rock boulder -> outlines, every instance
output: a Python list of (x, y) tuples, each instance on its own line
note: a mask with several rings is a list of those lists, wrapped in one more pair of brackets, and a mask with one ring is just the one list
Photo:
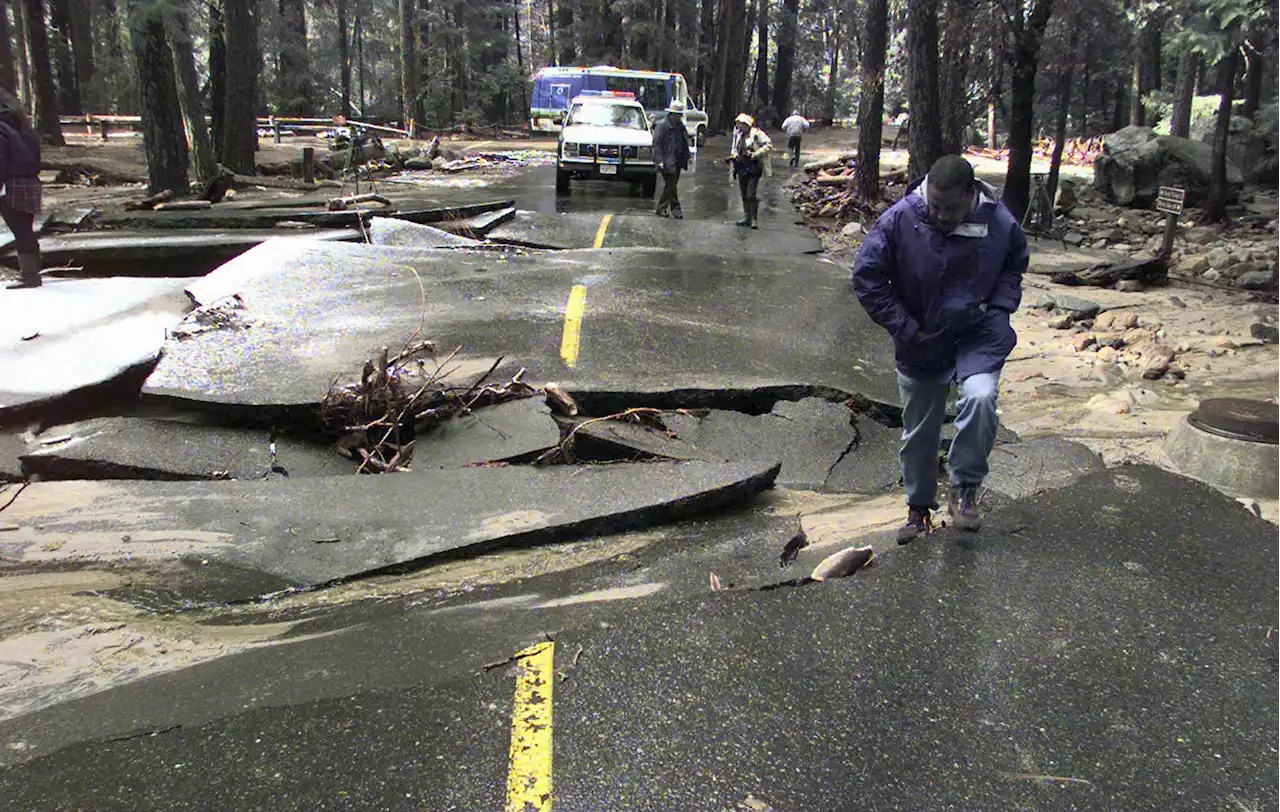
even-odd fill
[[(1186, 189), (1186, 205), (1200, 206), (1207, 196), (1212, 166), (1212, 147), (1202, 142), (1170, 136), (1158, 136), (1149, 128), (1130, 126), (1104, 137), (1104, 150), (1094, 163), (1095, 188), (1116, 204), (1137, 208), (1153, 208), (1160, 186), (1174, 186)], [(1228, 199), (1234, 202), (1245, 179), (1239, 168), (1228, 160)]]

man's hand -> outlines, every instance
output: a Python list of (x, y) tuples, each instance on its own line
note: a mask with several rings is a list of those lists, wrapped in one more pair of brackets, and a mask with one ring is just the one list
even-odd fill
[(656, 164), (656, 170), (660, 173), (665, 173), (666, 166), (664, 162), (660, 162)]

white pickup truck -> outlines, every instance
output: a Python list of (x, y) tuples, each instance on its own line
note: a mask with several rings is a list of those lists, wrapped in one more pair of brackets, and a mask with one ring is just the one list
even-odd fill
[(587, 91), (573, 99), (559, 138), (556, 167), (556, 190), (558, 194), (568, 194), (571, 180), (610, 180), (642, 185), (644, 196), (652, 197), (656, 187), (656, 175), (653, 157), (651, 122), (644, 108), (631, 93), (604, 91)]

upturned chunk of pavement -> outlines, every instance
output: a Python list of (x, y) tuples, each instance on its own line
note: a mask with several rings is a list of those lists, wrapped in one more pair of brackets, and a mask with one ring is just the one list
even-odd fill
[(7, 292), (0, 300), (0, 411), (56, 399), (73, 391), (107, 382), (138, 366), (152, 362), (159, 355), (167, 331), (179, 323), (190, 304), (182, 292), (186, 279), (116, 278), (50, 282), (39, 288)]
[(550, 409), (539, 398), (524, 398), (493, 406), (477, 409), (467, 414), (425, 429), (416, 435), (411, 471), (417, 473), (433, 469), (456, 467), (481, 463), (526, 460), (535, 457), (557, 445), (561, 438), (560, 428), (551, 415)]
[(375, 245), (417, 247), (424, 248), (457, 247), (475, 246), (480, 245), (480, 241), (448, 232), (433, 226), (413, 223), (388, 217), (373, 217), (368, 229), (370, 243)]
[(814, 397), (794, 402), (780, 400), (769, 414), (755, 416), (731, 411), (713, 410), (701, 418), (688, 413), (665, 414), (662, 419), (670, 434), (636, 423), (615, 420), (586, 422), (575, 434), (617, 450), (678, 459), (724, 460), (782, 460), (782, 468), (777, 481), (785, 487), (833, 492), (876, 492), (893, 485), (898, 478), (897, 445), (898, 430), (886, 427), (867, 416), (850, 411), (846, 406)]
[(817, 565), (810, 576), (815, 581), (823, 581), (846, 577), (861, 569), (872, 565), (875, 559), (874, 549), (868, 545), (863, 547), (849, 547), (828, 556)]
[[(548, 380), (566, 373), (560, 350), (563, 312), (570, 289), (580, 284), (588, 288), (579, 354), (566, 385), (575, 390), (637, 391), (795, 386), (798, 382), (843, 392), (859, 392), (878, 402), (897, 402), (890, 343), (857, 303), (848, 283), (848, 267), (804, 256), (723, 255), (647, 249), (584, 250), (545, 255), (501, 256), (480, 252), (283, 240), (266, 242), (187, 287), (193, 299), (203, 304), (240, 293), (253, 330), (209, 332), (169, 343), (143, 394), (265, 408), (319, 403), (335, 379), (358, 380), (362, 366), (383, 347), (400, 347), (423, 326), (425, 285), (428, 336), (442, 347), (463, 347), (455, 360), (482, 372), (500, 355), (526, 368), (528, 380)], [(644, 358), (644, 363), (618, 364), (618, 358)]]
[(1038, 438), (998, 445), (989, 458), (990, 470), (984, 485), (992, 490), (1011, 498), (1029, 497), (1045, 491), (1067, 487), (1082, 477), (1105, 468), (1102, 457), (1083, 445), (1058, 438)]
[[(132, 559), (194, 557), (278, 577), (295, 588), (324, 585), (376, 572), (409, 569), (445, 559), (472, 556), (501, 546), (527, 546), (647, 527), (747, 501), (774, 484), (778, 464), (693, 462), (592, 466), (505, 466), (426, 471), (413, 475), (357, 476), (222, 482), (103, 481), (87, 492), (72, 482), (36, 483), (7, 510), (7, 517), (21, 526), (0, 539), (5, 556), (30, 562), (55, 561), (61, 557), (104, 558), (127, 553)], [(108, 549), (102, 540), (126, 537), (127, 541)], [(257, 593), (248, 587), (240, 597), (253, 598)]]
[(356, 473), (357, 464), (340, 456), (334, 449), (283, 437), (274, 439), (275, 457), (270, 452), (272, 441), (267, 431), (200, 425), (167, 420), (136, 418), (103, 418), (50, 428), (37, 437), (21, 460), (24, 474), (47, 480), (70, 479), (146, 479), (167, 480), (258, 479), (270, 476), (303, 477), (349, 475)]
[(489, 232), (488, 238), (493, 241), (536, 248), (567, 250), (593, 247), (597, 238), (602, 238), (602, 247), (645, 247), (686, 250), (695, 245), (697, 251), (722, 255), (749, 253), (760, 255), (803, 254), (819, 253), (822, 249), (821, 243), (807, 227), (790, 223), (766, 225), (755, 231), (745, 230), (726, 223), (702, 220), (694, 221), (662, 220), (651, 215), (625, 214), (612, 216), (602, 231), (602, 215), (579, 213), (546, 214), (519, 210), (513, 220)]

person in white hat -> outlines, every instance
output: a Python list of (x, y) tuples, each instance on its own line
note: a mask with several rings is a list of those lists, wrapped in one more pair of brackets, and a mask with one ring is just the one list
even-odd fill
[(659, 216), (683, 219), (677, 188), (681, 171), (688, 168), (690, 154), (687, 131), (684, 124), (685, 102), (673, 99), (666, 111), (667, 115), (656, 123), (653, 133), (653, 152), (656, 170), (663, 179), (663, 186), (655, 213)]
[(735, 120), (731, 150), (729, 159), (733, 175), (739, 182), (745, 216), (735, 224), (746, 227), (757, 228), (759, 202), (757, 196), (760, 177), (770, 175), (770, 160), (766, 157), (773, 147), (768, 135), (756, 127), (754, 117), (742, 112)]

